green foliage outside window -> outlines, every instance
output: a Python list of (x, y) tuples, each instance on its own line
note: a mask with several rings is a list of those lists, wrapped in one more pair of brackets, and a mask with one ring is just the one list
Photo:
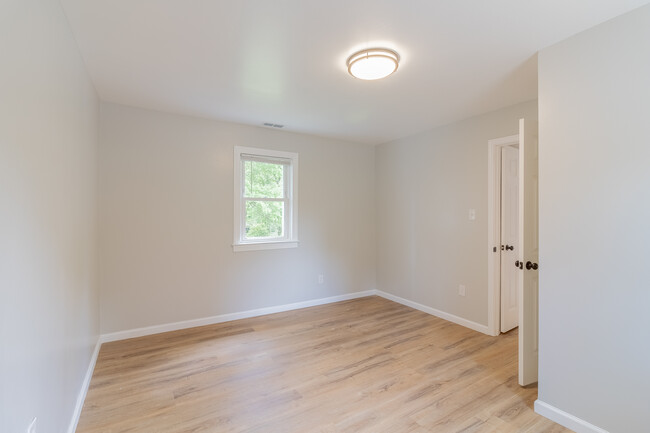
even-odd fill
[(247, 201), (246, 206), (246, 234), (247, 238), (264, 238), (268, 237), (275, 238), (283, 236), (282, 227), (283, 211), (284, 203), (280, 202)]
[(284, 201), (271, 201), (249, 200), (256, 198), (267, 198), (280, 199), (284, 198), (284, 165), (254, 161), (244, 161), (244, 194), (246, 199), (246, 238), (275, 238), (283, 236)]

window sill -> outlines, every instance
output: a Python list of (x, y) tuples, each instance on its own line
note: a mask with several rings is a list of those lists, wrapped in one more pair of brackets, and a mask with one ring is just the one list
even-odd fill
[(274, 249), (295, 248), (298, 246), (298, 241), (276, 241), (274, 242), (263, 242), (247, 243), (233, 244), (233, 252)]

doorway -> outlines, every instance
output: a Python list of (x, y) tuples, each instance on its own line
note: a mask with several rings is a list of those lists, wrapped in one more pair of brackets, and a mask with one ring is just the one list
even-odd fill
[(489, 224), (492, 232), (489, 241), (489, 250), (491, 278), (494, 308), (489, 309), (493, 316), (489, 320), (490, 333), (495, 336), (509, 331), (519, 326), (519, 285), (518, 268), (514, 267), (519, 247), (519, 148), (519, 136), (515, 135), (490, 141), (489, 175), (490, 173), (489, 191), (490, 205), (488, 210)]
[[(537, 262), (539, 257), (538, 230), (538, 129), (536, 120), (519, 119), (519, 134), (489, 141), (488, 174), (488, 329), (490, 334), (496, 336), (514, 324), (510, 321), (508, 307), (511, 303), (509, 299), (513, 286), (508, 283), (510, 272), (515, 271), (518, 323), (518, 383), (524, 387), (537, 381), (538, 373), (538, 334), (539, 266)], [(511, 168), (516, 154), (507, 148), (518, 149), (517, 222), (517, 238), (510, 238), (507, 232), (511, 230), (512, 224), (506, 221), (512, 211), (508, 206), (514, 206), (514, 200), (507, 201), (514, 187), (507, 178), (515, 172)]]
[(518, 214), (519, 208), (518, 201), (519, 189), (518, 185), (519, 181), (518, 171), (519, 165), (519, 153), (518, 146), (502, 146), (501, 153), (500, 218), (501, 222), (500, 231), (501, 244), (499, 252), (500, 266), (500, 332), (505, 333), (519, 326), (519, 301), (518, 297), (519, 287), (518, 268), (511, 265), (516, 261), (517, 250), (519, 247), (519, 218)]

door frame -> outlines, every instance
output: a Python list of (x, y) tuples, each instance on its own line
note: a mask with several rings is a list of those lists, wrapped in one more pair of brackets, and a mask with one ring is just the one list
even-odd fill
[(487, 246), (488, 262), (488, 335), (496, 336), (500, 335), (501, 292), (495, 288), (500, 287), (501, 269), (500, 255), (495, 254), (494, 247), (500, 254), (501, 236), (501, 202), (500, 198), (501, 192), (501, 149), (506, 146), (519, 145), (519, 134), (488, 140), (488, 210), (487, 214), (488, 226), (488, 242)]

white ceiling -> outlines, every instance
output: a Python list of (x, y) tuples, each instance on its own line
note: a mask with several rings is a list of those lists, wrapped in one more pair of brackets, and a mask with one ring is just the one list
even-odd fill
[[(61, 0), (93, 81), (102, 100), (139, 107), (257, 125), (267, 122), (286, 125), (284, 129), (368, 143), (378, 143), (396, 139), (467, 117), (536, 98), (537, 90), (536, 52), (564, 38), (649, 2), (644, 0), (319, 0)], [(356, 50), (376, 46), (397, 50), (402, 59), (398, 72), (383, 80), (368, 82), (355, 79), (347, 74), (345, 59)]]

